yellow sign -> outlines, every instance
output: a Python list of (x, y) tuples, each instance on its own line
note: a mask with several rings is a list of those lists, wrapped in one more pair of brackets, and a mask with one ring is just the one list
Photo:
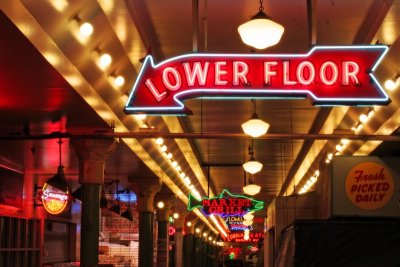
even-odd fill
[(351, 202), (358, 207), (365, 210), (376, 210), (386, 205), (392, 197), (394, 192), (394, 183), (392, 175), (384, 165), (374, 162), (364, 162), (353, 167), (346, 177), (345, 185), (346, 193)]
[(70, 199), (68, 190), (67, 192), (66, 192), (59, 190), (55, 187), (51, 186), (46, 183), (43, 187), (42, 191), (43, 190), (41, 198), (44, 207), (47, 212), (54, 215), (60, 214), (65, 211), (68, 205), (69, 199)]

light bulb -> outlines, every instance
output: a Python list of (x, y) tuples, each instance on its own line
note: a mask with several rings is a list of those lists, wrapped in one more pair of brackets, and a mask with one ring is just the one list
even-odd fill
[(84, 23), (82, 23), (80, 27), (80, 33), (84, 36), (90, 36), (93, 32), (93, 27), (90, 23), (86, 22)]
[(123, 85), (124, 85), (125, 81), (125, 78), (122, 76), (120, 75), (116, 77), (114, 81), (114, 84), (119, 87)]
[(109, 54), (105, 53), (104, 53), (100, 55), (99, 61), (100, 67), (103, 69), (107, 67), (111, 64), (112, 60), (112, 58)]
[(162, 138), (157, 138), (156, 140), (156, 144), (161, 145), (165, 142), (164, 141)]

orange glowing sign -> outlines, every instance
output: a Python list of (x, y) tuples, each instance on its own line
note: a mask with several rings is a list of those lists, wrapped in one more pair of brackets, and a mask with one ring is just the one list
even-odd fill
[(55, 215), (63, 213), (66, 209), (70, 200), (70, 195), (68, 191), (66, 192), (59, 190), (56, 188), (46, 183), (43, 187), (43, 189), (41, 197), (43, 205), (46, 211), (51, 214)]
[(357, 165), (351, 169), (346, 178), (345, 187), (347, 196), (352, 203), (363, 210), (375, 210), (381, 208), (387, 204), (393, 196), (394, 190), (394, 181), (392, 176), (388, 169), (385, 166), (375, 162), (365, 162)]

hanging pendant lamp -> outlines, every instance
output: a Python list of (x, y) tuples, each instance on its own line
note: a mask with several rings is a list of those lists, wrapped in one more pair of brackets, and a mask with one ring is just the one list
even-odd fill
[(58, 142), (59, 146), (59, 165), (56, 174), (46, 181), (47, 184), (56, 188), (64, 192), (69, 192), (72, 190), (67, 182), (64, 172), (64, 166), (61, 165), (61, 146), (62, 142), (61, 137)]
[(271, 46), (277, 44), (280, 40), (283, 34), (284, 30), (283, 26), (275, 22), (268, 16), (264, 12), (263, 4), (263, 0), (260, 0), (260, 4), (259, 11), (256, 15), (251, 18), (251, 20), (243, 24), (238, 27), (238, 31), (242, 40), (244, 43), (257, 49), (264, 49)]
[(254, 157), (253, 145), (253, 141), (252, 139), (251, 146), (249, 146), (249, 150), (250, 160), (245, 163), (242, 165), (245, 171), (251, 174), (254, 174), (262, 170), (263, 164), (260, 162), (256, 161)]
[(251, 100), (253, 104), (253, 114), (250, 120), (247, 121), (241, 125), (244, 132), (245, 133), (253, 137), (258, 137), (262, 135), (266, 134), (269, 128), (269, 124), (260, 119), (259, 118), (256, 112), (256, 104), (255, 100)]

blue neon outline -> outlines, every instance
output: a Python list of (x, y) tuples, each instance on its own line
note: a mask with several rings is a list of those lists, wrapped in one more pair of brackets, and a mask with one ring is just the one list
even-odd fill
[[(232, 216), (240, 216), (245, 214), (248, 212), (253, 211), (257, 211), (263, 209), (265, 204), (264, 201), (255, 199), (244, 195), (241, 195), (233, 194), (226, 189), (222, 189), (224, 190), (217, 196), (215, 196), (211, 198), (207, 197), (203, 197), (200, 199), (196, 198), (195, 196), (190, 193), (189, 192), (188, 199), (188, 210), (191, 211), (196, 208), (199, 208), (205, 216), (217, 215), (223, 218), (225, 217)], [(254, 207), (254, 209), (249, 209), (249, 210), (242, 213), (226, 214), (214, 213), (206, 214), (203, 209), (203, 206), (199, 204), (192, 207), (191, 204), (191, 199), (202, 202), (203, 199), (211, 200), (216, 199), (222, 199), (225, 193), (231, 197), (236, 198), (241, 198), (250, 199), (253, 204), (253, 200), (255, 202)]]
[[(161, 65), (187, 58), (194, 59), (200, 57), (221, 58), (219, 57), (232, 58), (237, 58), (241, 57), (252, 58), (274, 58), (278, 57), (287, 58), (296, 58), (307, 57), (318, 50), (355, 50), (368, 49), (379, 50), (383, 49), (383, 52), (373, 66), (369, 75), (376, 85), (378, 90), (383, 94), (384, 98), (365, 98), (361, 99), (357, 98), (318, 98), (309, 90), (295, 90), (273, 89), (275, 90), (252, 89), (240, 90), (242, 89), (225, 88), (221, 91), (225, 93), (235, 93), (235, 96), (230, 96), (226, 97), (220, 96), (204, 96), (215, 99), (228, 99), (233, 98), (240, 99), (253, 98), (276, 99), (266, 96), (266, 94), (280, 93), (284, 99), (296, 99), (298, 98), (305, 99), (304, 95), (309, 96), (314, 100), (316, 106), (344, 106), (339, 103), (356, 103), (361, 106), (363, 102), (385, 103), (389, 101), (389, 97), (386, 93), (373, 74), (373, 73), (388, 51), (389, 47), (382, 45), (361, 45), (357, 46), (314, 46), (307, 54), (225, 54), (219, 53), (215, 54), (205, 53), (193, 53), (177, 56), (163, 61), (155, 65), (152, 55), (147, 55), (137, 78), (134, 84), (125, 106), (125, 111), (135, 111), (139, 112), (143, 111), (163, 111), (167, 112), (171, 115), (177, 115), (173, 111), (182, 111), (185, 107), (181, 100), (177, 98), (189, 93), (198, 92), (202, 93), (219, 91), (220, 89), (211, 88), (193, 89), (175, 94), (173, 98), (177, 106), (139, 107), (127, 106), (131, 101), (144, 73), (147, 68), (147, 64), (150, 64), (153, 69), (160, 67)], [(302, 96), (297, 97), (285, 96), (283, 95), (295, 95), (300, 93)], [(256, 94), (252, 96), (246, 96), (240, 97), (240, 94), (250, 94)], [(254, 96), (257, 94), (263, 94), (263, 96)], [(330, 102), (331, 100), (332, 104), (322, 102)], [(276, 97), (278, 100), (281, 97)], [(336, 104), (333, 102), (340, 102)], [(200, 97), (194, 97), (194, 99)]]

